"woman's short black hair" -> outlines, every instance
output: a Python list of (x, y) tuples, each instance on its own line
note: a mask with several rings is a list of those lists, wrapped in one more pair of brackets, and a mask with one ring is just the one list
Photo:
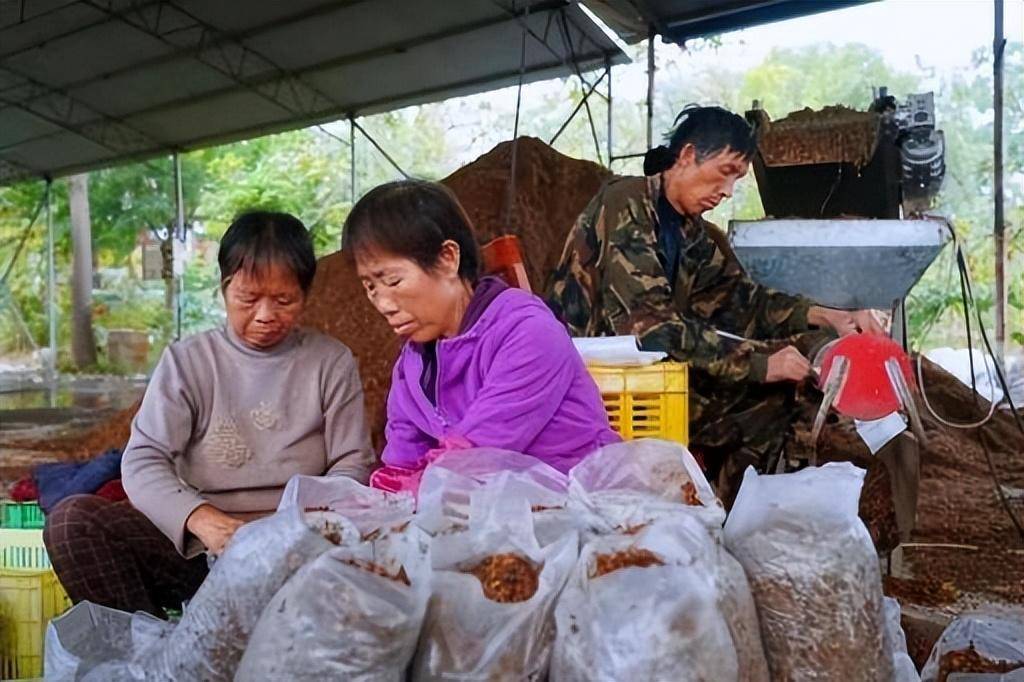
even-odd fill
[(470, 282), (476, 282), (480, 274), (481, 260), (479, 245), (475, 237), (470, 219), (452, 191), (440, 183), (418, 180), (404, 180), (381, 185), (368, 192), (355, 204), (344, 225), (341, 248), (353, 259), (363, 252), (376, 250), (412, 260), (425, 270), (431, 270), (438, 264), (444, 242), (451, 240), (460, 247), (459, 277)]
[(658, 174), (674, 166), (683, 148), (689, 143), (695, 147), (696, 162), (700, 163), (727, 150), (738, 154), (747, 162), (753, 157), (757, 148), (756, 132), (742, 117), (721, 107), (690, 105), (681, 111), (675, 120), (674, 126), (665, 137), (667, 144), (650, 149), (644, 156), (644, 173), (649, 176)]
[(309, 232), (298, 218), (286, 213), (259, 211), (251, 211), (239, 215), (231, 224), (221, 240), (218, 255), (222, 287), (226, 287), (231, 277), (241, 270), (253, 274), (272, 264), (284, 266), (293, 272), (303, 292), (308, 293), (316, 271), (316, 260)]

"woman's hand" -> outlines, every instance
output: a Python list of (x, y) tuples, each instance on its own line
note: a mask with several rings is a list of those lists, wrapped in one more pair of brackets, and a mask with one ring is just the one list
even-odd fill
[(186, 528), (202, 542), (210, 554), (220, 555), (238, 528), (242, 526), (244, 522), (229, 515), (209, 504), (203, 504), (195, 509), (186, 520)]

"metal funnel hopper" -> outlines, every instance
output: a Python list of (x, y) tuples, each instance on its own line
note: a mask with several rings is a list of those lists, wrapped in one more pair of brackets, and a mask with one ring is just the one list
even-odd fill
[(845, 309), (889, 309), (905, 297), (951, 238), (951, 231), (945, 219), (928, 217), (914, 220), (861, 219), (776, 219), (730, 222), (730, 241), (740, 263), (755, 282), (791, 294), (802, 295), (824, 306)]

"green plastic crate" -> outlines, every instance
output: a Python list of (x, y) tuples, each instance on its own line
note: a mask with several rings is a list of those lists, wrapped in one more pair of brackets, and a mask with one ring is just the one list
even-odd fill
[(37, 502), (30, 502), (22, 503), (6, 501), (3, 504), (3, 527), (7, 528), (28, 529), (36, 529), (43, 528), (45, 524), (45, 517)]

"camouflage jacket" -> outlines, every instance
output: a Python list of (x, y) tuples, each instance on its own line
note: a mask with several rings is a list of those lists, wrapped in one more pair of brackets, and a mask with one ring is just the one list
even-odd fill
[[(616, 177), (607, 182), (576, 221), (547, 291), (548, 301), (569, 326), (573, 336), (636, 335), (645, 350), (663, 351), (721, 381), (764, 381), (768, 355), (779, 346), (770, 342), (807, 331), (808, 300), (788, 295), (755, 284), (745, 275), (720, 229), (699, 217), (682, 217), (669, 208), (669, 215), (679, 223), (680, 238), (675, 239), (678, 256), (672, 264), (665, 258), (659, 217), (669, 205), (660, 197), (660, 177)], [(668, 273), (676, 269), (674, 287)], [(743, 339), (729, 338), (718, 332), (726, 332)]]

